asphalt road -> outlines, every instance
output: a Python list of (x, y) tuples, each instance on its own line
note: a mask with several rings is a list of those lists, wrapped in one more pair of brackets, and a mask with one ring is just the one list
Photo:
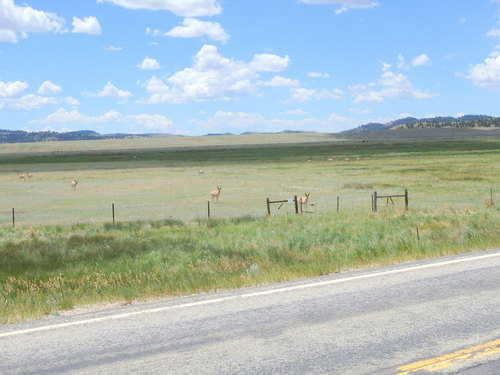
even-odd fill
[[(500, 249), (464, 255), (332, 275), (316, 278), (130, 306), (74, 316), (59, 317), (26, 323), (0, 326), (0, 374), (273, 374), (373, 374), (434, 373), (418, 366), (409, 371), (401, 366), (463, 350), (500, 339)], [(457, 364), (452, 369), (444, 368), (444, 373), (467, 371), (472, 374), (500, 373), (500, 347), (489, 345), (490, 355)]]

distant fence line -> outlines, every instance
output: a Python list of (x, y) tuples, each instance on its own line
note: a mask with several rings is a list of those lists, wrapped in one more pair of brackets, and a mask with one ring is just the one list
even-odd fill
[(377, 210), (377, 200), (380, 199), (386, 199), (387, 201), (387, 205), (389, 204), (389, 200), (394, 206), (394, 202), (392, 198), (396, 198), (403, 197), (405, 201), (405, 210), (408, 210), (409, 201), (408, 200), (408, 191), (409, 190), (405, 189), (404, 194), (394, 195), (384, 195), (382, 196), (378, 195), (377, 191), (374, 192), (372, 196), (372, 211), (376, 212)]
[[(377, 212), (379, 206), (377, 201), (381, 199), (386, 199), (386, 206), (391, 202), (393, 206), (394, 204), (393, 198), (404, 198), (405, 210), (409, 210), (409, 196), (408, 189), (405, 189), (403, 194), (380, 195), (376, 190), (371, 196), (371, 206), (372, 212)], [(267, 215), (271, 217), (271, 206), (279, 203), (278, 210), (286, 203), (294, 203), (294, 214), (306, 213), (304, 212), (310, 213), (310, 211), (303, 211), (302, 207), (303, 203), (296, 195), (292, 198), (277, 200), (270, 200), (270, 198), (266, 198), (266, 205)], [(12, 227), (16, 227), (16, 211), (14, 207), (9, 211), (4, 211), (3, 214), (10, 214), (11, 216)], [(115, 203), (111, 203), (111, 219), (113, 224), (116, 224)], [(489, 193), (489, 201), (487, 205), (494, 206), (494, 201), (493, 188), (490, 188)], [(207, 217), (212, 218), (211, 202), (207, 200)], [(340, 209), (340, 196), (336, 196), (336, 212), (338, 213)]]

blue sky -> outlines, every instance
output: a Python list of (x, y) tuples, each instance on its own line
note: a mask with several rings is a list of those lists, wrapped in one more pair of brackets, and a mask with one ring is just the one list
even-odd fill
[(500, 0), (77, 0), (0, 0), (0, 129), (72, 131), (88, 129), (103, 133), (165, 133), (188, 135), (228, 132), (299, 130), (337, 132), (370, 122), (385, 122), (405, 116), (428, 117), (441, 115), (482, 114), (500, 116)]

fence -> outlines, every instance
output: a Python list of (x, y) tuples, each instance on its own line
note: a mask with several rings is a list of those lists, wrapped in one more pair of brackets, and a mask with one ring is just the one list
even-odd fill
[[(114, 202), (105, 209), (101, 206), (90, 207), (86, 206), (76, 211), (79, 215), (83, 211), (92, 211), (93, 215), (89, 219), (89, 215), (82, 217), (76, 221), (68, 219), (69, 215), (61, 216), (53, 210), (49, 213), (41, 214), (35, 210), (30, 211), (13, 208), (6, 211), (0, 211), (0, 217), (7, 218), (0, 221), (0, 225), (6, 225), (9, 221), (12, 228), (20, 223), (27, 225), (72, 223), (89, 222), (111, 222), (115, 224), (117, 220), (117, 208), (119, 208), (119, 214), (124, 221), (143, 220), (160, 220), (168, 218), (173, 218), (183, 220), (191, 220), (187, 218), (179, 218), (180, 215), (193, 209), (195, 205), (187, 207), (180, 212), (178, 208), (174, 208), (176, 216), (168, 215), (169, 204), (150, 204), (129, 206), (123, 202), (117, 206)], [(193, 219), (205, 217), (211, 218), (215, 214), (220, 217), (240, 217), (244, 215), (259, 216), (258, 206), (254, 204), (252, 211), (244, 212), (244, 208), (233, 206), (231, 211), (227, 211), (228, 207), (220, 204), (211, 205), (208, 200), (205, 213), (198, 205), (197, 214)], [(394, 204), (394, 198), (404, 198), (405, 210), (409, 209), (409, 196), (408, 189), (405, 189), (403, 194), (387, 194), (381, 195), (376, 190), (371, 196), (371, 211), (376, 212), (379, 208), (379, 199), (386, 199), (386, 205)], [(272, 200), (266, 197), (266, 209), (268, 217), (272, 215), (271, 205), (279, 205), (277, 209), (281, 209), (286, 204), (293, 204), (293, 213), (297, 214), (302, 213), (300, 199), (295, 195), (292, 199)], [(334, 211), (336, 206), (336, 212), (340, 212), (340, 195), (331, 199), (329, 204), (319, 206), (323, 208)], [(344, 196), (343, 205), (346, 209), (360, 207), (361, 201), (357, 198), (355, 205)], [(489, 187), (486, 202), (486, 206), (494, 206), (494, 189)], [(153, 211), (140, 211), (146, 207), (154, 207)], [(43, 219), (37, 218), (37, 215), (42, 215)], [(323, 203), (325, 203), (325, 196), (323, 196)], [(318, 203), (313, 205), (318, 208)], [(55, 216), (56, 220), (52, 220)]]
[(270, 215), (271, 217), (271, 204), (280, 204), (279, 208), (278, 206), (278, 210), (286, 203), (294, 203), (295, 205), (295, 213), (297, 214), (299, 213), (298, 200), (297, 196), (293, 197), (295, 198), (291, 199), (272, 201), (271, 202), (269, 198), (266, 198), (267, 212), (269, 217)]
[(405, 210), (408, 210), (408, 203), (409, 205), (408, 196), (408, 191), (409, 190), (405, 189), (404, 194), (394, 195), (387, 195), (379, 196), (376, 190), (372, 196), (372, 211), (376, 212), (377, 210), (377, 200), (380, 199), (386, 199), (387, 201), (387, 205), (389, 204), (389, 200), (394, 206), (394, 202), (392, 198), (396, 198), (403, 197), (405, 201)]

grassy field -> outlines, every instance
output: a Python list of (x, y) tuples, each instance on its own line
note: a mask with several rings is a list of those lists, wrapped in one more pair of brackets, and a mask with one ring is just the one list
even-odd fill
[[(29, 225), (111, 221), (111, 204), (115, 204), (116, 220), (196, 219), (206, 217), (210, 190), (222, 185), (220, 202), (211, 206), (213, 217), (262, 216), (266, 213), (266, 197), (272, 200), (289, 199), (308, 192), (315, 211), (335, 209), (338, 195), (342, 209), (357, 207), (371, 209), (371, 193), (400, 193), (405, 189), (409, 190), (411, 207), (415, 209), (430, 207), (483, 207), (491, 187), (499, 186), (499, 143), (497, 138), (469, 140), (434, 140), (375, 142), (343, 142), (249, 146), (218, 148), (202, 147), (185, 149), (135, 150), (108, 152), (75, 152), (45, 155), (16, 154), (0, 157), (0, 194), (5, 197), (0, 208), (0, 225), (11, 224), (11, 208), (16, 210), (16, 220), (19, 225)], [(33, 172), (33, 178), (24, 182), (18, 179), (17, 173)], [(292, 205), (287, 204), (272, 214), (285, 214), (293, 211)], [(79, 181), (76, 191), (71, 190), (70, 183), (74, 178)], [(205, 171), (202, 176), (198, 175), (199, 168)]]
[[(10, 152), (0, 155), (0, 193), (3, 198), (0, 212), (0, 322), (5, 323), (43, 316), (85, 304), (119, 301), (129, 302), (142, 298), (179, 295), (329, 273), (355, 268), (499, 246), (500, 140), (496, 137), (467, 139), (372, 141), (368, 142), (339, 140), (315, 142), (251, 144), (227, 147), (211, 144), (194, 147), (131, 148), (123, 149), (102, 145), (80, 152), (76, 148), (64, 151)], [(271, 218), (267, 218), (265, 199), (287, 199), (311, 192), (309, 214), (295, 216), (292, 204), (274, 205)], [(401, 193), (405, 189), (409, 190), (410, 211), (405, 212), (402, 200), (394, 199), (394, 206), (379, 202), (380, 212), (371, 213), (371, 194)], [(209, 194), (218, 184), (223, 186), (219, 204), (211, 204), (212, 220), (206, 220)], [(33, 172), (33, 178), (24, 182), (17, 178), (17, 173)], [(111, 203), (115, 205), (117, 224), (111, 225)], [(11, 207), (16, 209), (16, 228), (12, 228)], [(74, 178), (80, 181), (74, 192), (69, 185)], [(337, 196), (340, 200), (340, 213), (336, 212)]]
[(219, 147), (253, 145), (280, 144), (314, 143), (323, 142), (341, 141), (346, 139), (338, 135), (327, 133), (279, 133), (275, 134), (220, 135), (210, 136), (195, 136), (191, 137), (173, 136), (139, 137), (133, 137), (122, 139), (83, 141), (64, 141), (25, 143), (16, 143), (1, 145), (0, 154), (43, 153), (53, 153), (77, 151), (94, 152), (97, 150), (104, 151), (167, 149), (183, 149), (195, 147)]

